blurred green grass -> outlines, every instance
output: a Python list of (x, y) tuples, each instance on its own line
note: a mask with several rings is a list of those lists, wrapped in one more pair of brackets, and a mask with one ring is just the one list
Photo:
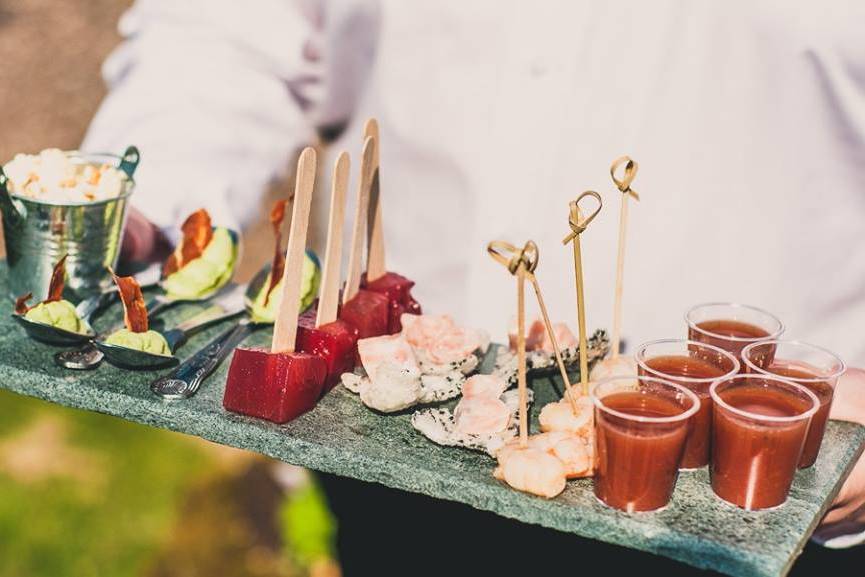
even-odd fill
[[(172, 536), (173, 530), (189, 521), (178, 518), (187, 492), (195, 485), (201, 491), (201, 478), (226, 476), (218, 451), (208, 449), (205, 443), (178, 434), (152, 429), (108, 416), (65, 408), (0, 390), (0, 577), (135, 576), (149, 573), (152, 562)], [(334, 525), (318, 487), (307, 483), (286, 497), (273, 513), (281, 530), (287, 573), (304, 574), (319, 561), (332, 559)], [(213, 543), (214, 556), (220, 544)]]

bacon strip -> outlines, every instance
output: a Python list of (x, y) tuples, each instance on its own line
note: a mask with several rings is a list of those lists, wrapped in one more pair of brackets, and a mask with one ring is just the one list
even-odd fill
[(172, 274), (196, 258), (200, 257), (206, 247), (210, 242), (213, 236), (213, 232), (211, 218), (207, 210), (202, 208), (188, 216), (181, 227), (183, 237), (179, 245), (166, 261), (163, 270), (165, 276)]
[[(65, 284), (65, 262), (68, 255), (65, 255), (55, 264), (50, 281), (47, 298), (43, 302), (52, 302), (62, 300), (62, 295)], [(14, 310), (16, 314), (23, 315), (33, 308), (26, 304), (32, 297), (32, 292), (25, 295), (21, 296), (16, 299)]]
[(278, 200), (274, 205), (270, 215), (270, 219), (275, 239), (273, 260), (272, 258), (270, 281), (264, 300), (264, 305), (267, 306), (271, 293), (281, 279), (283, 275), (285, 263), (285, 256), (281, 247), (282, 231), (282, 226), (285, 216), (288, 200)]
[(50, 281), (48, 295), (44, 302), (52, 302), (61, 300), (65, 282), (65, 262), (68, 255), (64, 255), (56, 264), (53, 270), (52, 276)]
[(110, 267), (109, 270), (118, 288), (124, 309), (124, 321), (126, 328), (132, 332), (139, 333), (146, 332), (149, 328), (147, 311), (141, 289), (135, 278), (131, 276), (127, 277), (118, 277)]
[(24, 315), (32, 308), (26, 304), (32, 297), (32, 292), (31, 292), (17, 298), (15, 304), (14, 312), (19, 315)]

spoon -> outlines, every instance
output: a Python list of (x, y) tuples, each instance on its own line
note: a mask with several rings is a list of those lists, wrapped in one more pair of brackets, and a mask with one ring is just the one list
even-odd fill
[(254, 331), (271, 323), (253, 321), (251, 317), (252, 305), (265, 283), (270, 270), (269, 264), (260, 270), (248, 285), (244, 297), (245, 315), (232, 327), (220, 334), (168, 374), (153, 381), (150, 386), (153, 393), (165, 400), (177, 400), (189, 398), (197, 392), (201, 385), (242, 341)]
[[(55, 363), (62, 367), (75, 370), (87, 370), (96, 368), (102, 361), (104, 356), (94, 343), (95, 336), (91, 336), (87, 344), (80, 348), (59, 352), (54, 355)], [(153, 296), (148, 302), (146, 306), (148, 317), (152, 318), (161, 313), (166, 309), (176, 304), (187, 302), (203, 302), (217, 294), (225, 287), (220, 287), (194, 298), (183, 298), (173, 297), (163, 292)], [(234, 245), (238, 248), (240, 237), (236, 231), (229, 230)], [(123, 323), (117, 323), (106, 331), (109, 334), (123, 328)], [(239, 250), (236, 250), (237, 255), (234, 262), (235, 267), (240, 258)], [(159, 288), (163, 286), (164, 277), (158, 283)]]
[(154, 369), (177, 364), (179, 360), (174, 354), (193, 334), (213, 324), (236, 316), (244, 312), (244, 291), (246, 287), (242, 285), (231, 285), (227, 290), (220, 294), (208, 308), (189, 319), (180, 323), (175, 328), (159, 332), (165, 339), (172, 354), (171, 356), (155, 354), (119, 345), (110, 344), (101, 339), (94, 340), (94, 344), (110, 363), (121, 368), (136, 369)]
[[(24, 315), (13, 313), (13, 319), (24, 329), (28, 336), (38, 341), (53, 345), (74, 345), (84, 343), (98, 336), (92, 328), (91, 320), (96, 314), (112, 302), (117, 292), (117, 287), (113, 285), (99, 294), (81, 301), (75, 308), (77, 316), (84, 322), (88, 329), (86, 333), (78, 333), (57, 327), (48, 324), (27, 319)], [(157, 264), (142, 271), (139, 277), (142, 288), (154, 286), (158, 283), (160, 269)]]

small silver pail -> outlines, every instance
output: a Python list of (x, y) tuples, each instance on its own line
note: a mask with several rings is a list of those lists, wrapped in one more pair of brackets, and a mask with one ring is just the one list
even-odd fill
[(116, 166), (128, 176), (118, 197), (91, 202), (49, 202), (9, 193), (6, 184), (7, 180), (0, 165), (0, 199), (9, 277), (8, 282), (9, 295), (13, 298), (32, 292), (35, 302), (46, 298), (54, 265), (66, 254), (66, 291), (74, 301), (79, 301), (99, 293), (109, 287), (112, 281), (106, 267), (115, 267), (119, 257), (128, 201), (134, 187), (133, 174), (139, 162), (140, 156), (137, 147), (129, 146), (122, 156), (107, 154), (91, 154), (74, 151), (65, 153), (76, 163), (98, 166), (108, 164)]

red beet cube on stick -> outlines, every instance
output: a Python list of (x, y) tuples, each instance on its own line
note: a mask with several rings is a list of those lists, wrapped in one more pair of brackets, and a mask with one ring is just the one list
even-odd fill
[(327, 362), (319, 356), (295, 351), (301, 292), (302, 268), (308, 222), (316, 168), (316, 158), (314, 149), (306, 148), (301, 155), (298, 164), (292, 219), (283, 275), (282, 297), (275, 321), (271, 350), (238, 348), (234, 353), (229, 370), (223, 402), (227, 410), (279, 423), (285, 423), (313, 408), (320, 397), (327, 375)]
[(344, 303), (340, 312), (340, 319), (356, 327), (358, 338), (369, 338), (389, 334), (390, 308), (388, 299), (382, 294), (364, 290), (360, 290), (352, 299)]
[(415, 283), (407, 278), (395, 273), (386, 271), (382, 205), (380, 193), (380, 170), (379, 161), (380, 141), (377, 121), (372, 118), (367, 120), (364, 132), (365, 138), (374, 141), (373, 174), (369, 197), (368, 222), (368, 251), (366, 275), (361, 288), (373, 292), (382, 294), (388, 298), (388, 334), (394, 334), (402, 331), (401, 318), (402, 313), (421, 314), (421, 307), (409, 292)]
[(315, 313), (305, 314), (301, 316), (298, 328), (298, 350), (321, 357), (326, 363), (328, 374), (323, 393), (326, 393), (338, 383), (342, 374), (354, 370), (357, 354), (356, 350), (358, 330), (352, 325), (337, 319), (339, 307), (340, 270), (345, 198), (349, 175), (350, 164), (348, 154), (343, 151), (338, 158), (334, 168), (332, 183), (330, 215), (320, 295), (314, 307)]
[(401, 317), (404, 312), (418, 315), (422, 313), (420, 305), (412, 296), (410, 290), (416, 284), (407, 278), (396, 273), (387, 272), (371, 281), (365, 280), (361, 287), (368, 291), (382, 294), (388, 299), (389, 313), (388, 334), (394, 334), (402, 331)]

